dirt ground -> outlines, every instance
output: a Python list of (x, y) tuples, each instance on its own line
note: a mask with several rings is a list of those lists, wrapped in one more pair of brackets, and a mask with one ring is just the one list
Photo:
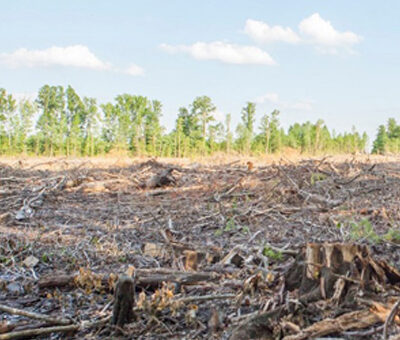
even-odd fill
[[(59, 158), (2, 158), (0, 164), (0, 304), (18, 309), (70, 320), (66, 324), (79, 325), (79, 328), (45, 334), (41, 338), (109, 339), (114, 330), (109, 324), (113, 301), (113, 287), (118, 275), (125, 273), (135, 277), (135, 320), (124, 327), (118, 337), (132, 339), (228, 339), (239, 324), (258, 313), (276, 310), (285, 303), (282, 299), (287, 294), (282, 282), (298, 251), (307, 244), (329, 242), (366, 244), (376, 258), (400, 269), (400, 157), (343, 156), (288, 159), (282, 156), (249, 159), (219, 157), (199, 159), (146, 159), (112, 158), (75, 159)], [(0, 338), (7, 333), (48, 327), (48, 322), (0, 310)], [(344, 339), (381, 338), (383, 322), (360, 329), (346, 329), (331, 335)], [(324, 307), (313, 305), (318, 311), (304, 321), (282, 332), (281, 338), (294, 334), (324, 317), (335, 317)], [(172, 183), (166, 186), (148, 186), (149, 178), (171, 168)], [(389, 335), (400, 331), (395, 321), (389, 328)], [(397, 296), (392, 289), (384, 287), (385, 295)], [(351, 309), (356, 311), (360, 305), (355, 304)]]

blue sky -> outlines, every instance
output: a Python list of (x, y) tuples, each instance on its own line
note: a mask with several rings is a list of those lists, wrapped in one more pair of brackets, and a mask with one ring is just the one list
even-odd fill
[(12, 93), (35, 93), (43, 84), (72, 85), (79, 94), (98, 98), (100, 102), (111, 100), (119, 93), (141, 94), (163, 102), (163, 124), (172, 129), (179, 107), (190, 103), (198, 95), (209, 95), (218, 108), (217, 117), (222, 118), (224, 114), (231, 113), (235, 123), (239, 121), (241, 109), (247, 101), (256, 101), (258, 118), (276, 108), (281, 111), (281, 123), (285, 127), (294, 122), (315, 121), (320, 118), (337, 131), (351, 130), (352, 125), (374, 138), (377, 126), (400, 113), (399, 95), (400, 57), (400, 27), (399, 22), (400, 2), (396, 0), (375, 1), (365, 0), (342, 1), (312, 0), (255, 1), (189, 0), (104, 1), (96, 0), (42, 1), (2, 0), (1, 4), (0, 21), (1, 42), (0, 49), (0, 86)]

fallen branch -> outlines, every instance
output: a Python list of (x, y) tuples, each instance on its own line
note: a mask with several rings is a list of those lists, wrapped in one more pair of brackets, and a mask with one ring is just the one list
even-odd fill
[(285, 336), (282, 340), (301, 340), (310, 339), (315, 337), (319, 337), (327, 335), (334, 333), (338, 333), (352, 329), (361, 329), (369, 327), (373, 325), (382, 321), (380, 316), (368, 309), (364, 309), (366, 310), (352, 312), (344, 314), (334, 319), (326, 319), (316, 323), (308, 327), (297, 334)]
[(67, 325), (71, 325), (71, 320), (65, 319), (53, 318), (46, 315), (36, 313), (23, 310), (6, 306), (2, 304), (0, 304), (0, 310), (7, 313), (11, 314), (24, 316), (30, 318), (42, 321), (44, 321), (50, 324)]
[(111, 319), (111, 315), (101, 319), (94, 321), (84, 321), (79, 324), (74, 324), (62, 326), (46, 327), (31, 329), (20, 331), (11, 332), (3, 334), (0, 334), (0, 340), (11, 340), (25, 338), (31, 338), (37, 336), (42, 336), (48, 334), (59, 332), (74, 332), (87, 329), (106, 323)]
[(20, 331), (11, 332), (3, 334), (0, 334), (0, 340), (20, 339), (23, 338), (31, 338), (37, 336), (41, 336), (52, 333), (59, 332), (68, 332), (75, 331), (79, 330), (80, 326), (81, 325), (77, 325), (73, 324), (71, 325), (63, 326), (59, 326), (39, 328), (32, 329)]
[[(221, 277), (219, 274), (212, 272), (185, 272), (150, 269), (138, 269), (136, 272), (136, 280), (135, 285), (138, 287), (145, 288), (149, 286), (154, 287), (158, 287), (164, 282), (171, 282), (183, 284), (190, 284), (202, 281), (213, 281)], [(79, 274), (65, 274), (63, 275), (57, 275), (45, 277), (39, 280), (38, 285), (40, 289), (71, 286), (76, 286), (75, 278), (79, 276)], [(92, 273), (101, 279), (101, 283), (105, 288), (109, 287), (110, 274), (96, 274)]]
[(232, 299), (236, 297), (236, 295), (234, 294), (221, 294), (219, 295), (211, 295), (195, 296), (180, 298), (173, 301), (175, 302), (184, 303), (188, 303), (200, 301), (216, 300), (227, 299)]

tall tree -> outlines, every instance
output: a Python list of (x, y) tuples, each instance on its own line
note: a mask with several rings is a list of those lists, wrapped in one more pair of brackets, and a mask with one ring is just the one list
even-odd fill
[(85, 122), (85, 107), (83, 102), (79, 96), (71, 86), (68, 86), (66, 93), (67, 106), (66, 115), (67, 129), (66, 152), (67, 155), (75, 155), (81, 154), (83, 142), (84, 132), (83, 130)]
[(28, 151), (28, 138), (32, 132), (33, 122), (33, 117), (37, 111), (36, 105), (27, 99), (22, 99), (18, 105), (18, 113), (15, 120), (16, 138), (16, 147), (17, 152), (21, 152), (25, 155)]
[(1, 131), (1, 148), (9, 152), (13, 152), (13, 140), (14, 136), (13, 116), (15, 112), (16, 108), (16, 101), (11, 94), (7, 94), (6, 90), (0, 87), (0, 111)]
[(232, 137), (231, 126), (231, 114), (227, 114), (226, 117), (225, 121), (226, 129), (226, 133), (225, 137), (226, 143), (226, 151), (229, 155), (231, 151), (231, 150), (233, 135)]
[(149, 155), (160, 155), (161, 138), (162, 132), (162, 128), (160, 123), (160, 119), (162, 110), (162, 106), (161, 102), (157, 100), (153, 100), (150, 106), (146, 109), (144, 129), (145, 138), (146, 146), (146, 150)]
[(37, 127), (43, 138), (44, 153), (52, 156), (59, 152), (61, 154), (65, 135), (67, 128), (67, 124), (65, 112), (65, 107), (64, 90), (62, 86), (54, 86), (44, 85), (39, 91), (36, 102), (41, 112), (41, 114), (37, 123)]
[[(98, 107), (95, 98), (90, 98), (84, 97), (83, 101), (84, 109), (84, 120), (83, 118), (84, 125), (83, 129), (84, 133), (84, 151), (85, 155), (94, 156), (96, 151), (95, 141), (99, 132), (100, 117)], [(97, 144), (101, 144), (99, 140), (97, 140)]]
[(280, 150), (281, 146), (281, 134), (279, 128), (279, 121), (278, 117), (280, 113), (278, 110), (274, 110), (270, 115), (266, 114), (262, 117), (261, 122), (261, 129), (262, 133), (265, 137), (265, 152), (268, 154)]
[(205, 149), (207, 133), (207, 127), (208, 123), (214, 120), (214, 118), (212, 114), (216, 109), (215, 105), (212, 103), (211, 99), (207, 96), (202, 96), (195, 98), (191, 106), (191, 115), (200, 120), (201, 122), (201, 135), (203, 143), (203, 148), (202, 152), (205, 153)]
[(385, 154), (387, 150), (388, 137), (386, 129), (384, 125), (380, 125), (378, 129), (378, 133), (376, 138), (373, 144), (373, 148), (372, 152), (375, 153), (381, 154)]
[(251, 144), (253, 137), (254, 129), (255, 115), (256, 107), (255, 103), (249, 102), (247, 102), (246, 106), (242, 109), (242, 113), (241, 116), (243, 128), (242, 130), (242, 134), (243, 142), (245, 150), (244, 151), (249, 154), (251, 148)]

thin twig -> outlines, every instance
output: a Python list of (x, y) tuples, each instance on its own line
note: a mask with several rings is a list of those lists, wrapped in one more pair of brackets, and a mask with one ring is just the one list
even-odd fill
[(400, 306), (400, 298), (393, 306), (384, 324), (383, 335), (383, 339), (386, 340), (388, 339), (388, 328), (397, 313)]

